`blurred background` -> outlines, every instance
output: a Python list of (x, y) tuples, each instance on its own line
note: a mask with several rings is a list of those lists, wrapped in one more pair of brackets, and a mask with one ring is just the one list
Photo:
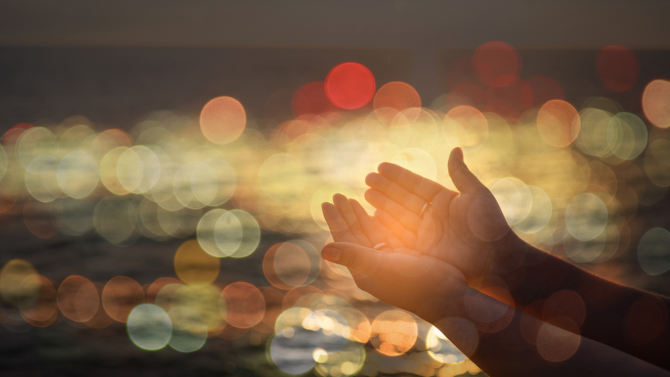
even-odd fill
[(527, 241), (609, 279), (667, 295), (670, 264), (670, 130), (670, 25), (666, 20), (670, 5), (665, 1), (509, 2), (381, 1), (309, 2), (120, 1), (103, 3), (75, 1), (0, 1), (0, 368), (8, 375), (311, 375), (332, 376), (404, 374), (440, 377), (481, 373), (437, 330), (413, 315), (386, 305), (357, 289), (347, 271), (320, 259), (320, 249), (330, 238), (319, 207), (337, 191), (364, 202), (364, 177), (383, 161), (392, 161), (453, 189), (445, 162), (451, 148), (462, 146), (468, 166), (492, 190), (514, 230)]

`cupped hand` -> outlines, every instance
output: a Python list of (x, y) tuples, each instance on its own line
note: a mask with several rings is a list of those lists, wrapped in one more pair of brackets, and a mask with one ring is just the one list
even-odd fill
[(435, 182), (413, 173), (397, 165), (386, 163), (379, 164), (378, 173), (370, 173), (366, 178), (366, 182), (371, 188), (365, 192), (366, 200), (376, 208), (374, 217), (407, 247), (440, 259), (456, 267), (464, 273), (468, 281), (473, 281), (484, 277), (491, 268), (495, 251), (518, 239), (511, 230), (493, 194), (476, 177), (464, 163), (461, 148), (455, 148), (450, 154), (448, 164), (449, 175), (459, 192), (453, 191)]
[(439, 317), (443, 306), (463, 293), (467, 286), (464, 275), (453, 266), (440, 260), (408, 248), (381, 224), (375, 219), (369, 216), (358, 202), (338, 194), (334, 196), (334, 204), (326, 203), (322, 205), (323, 212), (335, 242), (324, 246), (322, 257), (328, 261), (346, 266), (351, 272), (359, 288), (390, 304), (414, 313), (429, 321)]

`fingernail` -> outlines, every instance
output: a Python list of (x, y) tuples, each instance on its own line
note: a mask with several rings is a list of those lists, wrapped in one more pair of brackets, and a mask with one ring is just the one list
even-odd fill
[(464, 159), (464, 155), (463, 150), (459, 147), (457, 147), (456, 150), (462, 162)]
[(331, 246), (328, 246), (323, 249), (322, 253), (322, 257), (327, 260), (335, 263), (339, 262), (341, 256), (341, 252), (340, 250), (336, 248)]

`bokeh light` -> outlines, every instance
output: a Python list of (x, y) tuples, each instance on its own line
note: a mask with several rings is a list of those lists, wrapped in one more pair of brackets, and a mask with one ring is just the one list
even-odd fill
[(596, 63), (596, 70), (601, 81), (605, 87), (616, 92), (621, 92), (630, 89), (636, 82), (639, 76), (640, 69), (638, 60), (635, 54), (629, 49), (623, 46), (611, 45), (601, 49), (598, 55)]
[(670, 81), (660, 79), (656, 79), (647, 84), (642, 95), (642, 107), (645, 115), (650, 122), (656, 126), (663, 129), (670, 127)]
[(417, 340), (418, 330), (416, 322), (412, 316), (403, 311), (394, 309), (386, 311), (378, 315), (372, 323), (371, 330), (371, 341), (373, 346), (381, 353), (388, 356), (399, 356), (409, 351)]
[(341, 108), (346, 109), (357, 109), (367, 104), (373, 97), (375, 93), (376, 85), (374, 77), (371, 71), (366, 67), (361, 64), (353, 62), (348, 62), (335, 66), (328, 74), (325, 81), (325, 93), (332, 103)]
[(518, 77), (521, 67), (521, 62), (518, 52), (510, 45), (504, 42), (496, 41), (491, 41), (481, 45), (475, 50), (472, 61), (473, 69), (476, 74), (478, 79), (485, 85), (493, 87), (503, 87), (512, 84)]
[(218, 277), (220, 269), (220, 260), (204, 251), (196, 239), (192, 239), (184, 242), (177, 250), (174, 257), (174, 268), (177, 275), (181, 281), (187, 284), (196, 283), (202, 283), (206, 284), (211, 283)]
[(560, 100), (550, 100), (543, 105), (540, 109), (537, 116), (537, 124), (538, 130), (543, 140), (548, 144), (557, 147), (565, 147), (571, 144), (575, 140), (579, 133), (581, 124), (579, 116), (575, 108), (567, 102)]
[(149, 304), (142, 304), (134, 308), (129, 315), (127, 323), (127, 330), (130, 337), (134, 344), (141, 349), (154, 351), (161, 349), (167, 345), (170, 340), (172, 333), (172, 323), (167, 313), (161, 308), (155, 305)]
[(225, 96), (217, 97), (209, 101), (203, 108), (200, 115), (200, 127), (203, 134), (210, 142), (217, 144), (227, 144), (237, 139), (242, 133), (246, 126), (247, 118), (245, 110), (242, 104), (237, 100), (231, 97)]
[(660, 275), (670, 270), (670, 232), (663, 228), (654, 228), (647, 231), (642, 237), (638, 245), (637, 252), (638, 260), (641, 267), (644, 271), (650, 275)]

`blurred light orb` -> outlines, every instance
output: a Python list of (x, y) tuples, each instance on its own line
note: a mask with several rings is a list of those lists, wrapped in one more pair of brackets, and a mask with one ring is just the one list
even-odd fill
[(338, 110), (329, 99), (326, 94), (325, 90), (325, 86), (323, 82), (310, 82), (300, 87), (295, 93), (292, 99), (292, 112), (295, 118), (303, 115), (310, 114), (317, 115)]
[(155, 305), (149, 304), (141, 304), (134, 308), (129, 315), (127, 323), (127, 331), (130, 338), (136, 346), (142, 349), (152, 351), (164, 348), (170, 340), (172, 333), (172, 323), (167, 313), (161, 308)]
[(81, 199), (91, 194), (98, 184), (99, 180), (99, 169), (97, 163), (91, 155), (83, 151), (76, 151), (68, 154), (61, 159), (57, 169), (57, 177), (58, 183), (64, 193), (73, 198), (77, 199)]
[(196, 310), (200, 313), (207, 325), (209, 331), (214, 330), (221, 327), (224, 319), (220, 307), (220, 290), (215, 286), (207, 284), (190, 284), (186, 285), (181, 285), (173, 294), (170, 300), (170, 308), (181, 307), (188, 307)]
[(143, 289), (134, 279), (124, 276), (116, 276), (109, 280), (105, 285), (101, 297), (102, 304), (109, 317), (119, 322), (125, 323), (130, 313), (134, 307), (145, 302), (145, 294)]
[(521, 220), (514, 224), (514, 228), (519, 231), (528, 234), (536, 233), (546, 226), (551, 218), (552, 214), (552, 205), (551, 200), (547, 194), (540, 188), (533, 186), (527, 186), (527, 188), (530, 193), (531, 203), (532, 203), (528, 214)]
[(591, 193), (582, 193), (573, 198), (568, 204), (565, 210), (565, 218), (566, 228), (572, 236), (581, 241), (587, 241), (593, 239), (603, 232), (607, 224), (608, 218), (608, 211), (606, 206), (599, 197)]
[(541, 107), (537, 115), (537, 125), (540, 135), (545, 142), (555, 147), (565, 147), (571, 144), (577, 137), (580, 131), (581, 125), (579, 115), (575, 108), (570, 104), (562, 100), (550, 100)]
[(477, 77), (483, 84), (493, 87), (503, 87), (511, 84), (517, 80), (521, 65), (520, 57), (515, 48), (505, 42), (497, 41), (490, 41), (478, 46), (473, 55), (472, 63), (474, 71)]
[(631, 160), (640, 155), (647, 145), (648, 138), (648, 134), (646, 126), (642, 120), (633, 114), (625, 112), (621, 112), (614, 116), (607, 125), (606, 136), (608, 144), (613, 154), (623, 160)]
[(642, 108), (645, 115), (649, 121), (657, 127), (664, 129), (670, 127), (670, 81), (660, 79), (656, 79), (647, 84), (642, 95)]
[(187, 353), (196, 351), (201, 348), (206, 342), (208, 331), (207, 323), (198, 311), (189, 307), (180, 306), (172, 309), (167, 313), (172, 324), (172, 333), (168, 343), (170, 347), (180, 352)]
[(302, 162), (297, 158), (289, 154), (279, 153), (268, 158), (262, 165), (259, 171), (259, 184), (264, 193), (271, 199), (282, 202), (287, 201), (296, 197), (303, 191), (306, 181), (306, 173)]
[(57, 156), (58, 152), (58, 142), (56, 136), (49, 129), (42, 127), (31, 127), (21, 134), (17, 142), (17, 146), (15, 150), (18, 161), (24, 167), (28, 167), (33, 160), (42, 155), (50, 155)]
[(443, 120), (443, 133), (446, 138), (457, 138), (460, 145), (467, 147), (475, 147), (484, 143), (488, 136), (488, 121), (481, 111), (473, 107), (464, 105), (452, 108), (445, 116)]
[(0, 144), (0, 182), (6, 173), (8, 168), (8, 157), (6, 152), (4, 148)]
[(141, 145), (132, 147), (124, 151), (119, 157), (117, 164), (117, 175), (119, 181), (127, 191), (139, 194), (149, 191), (158, 181), (160, 174), (161, 166), (159, 158), (150, 148)]
[(126, 195), (130, 193), (120, 182), (117, 169), (118, 162), (121, 157), (128, 148), (123, 146), (121, 147), (117, 147), (109, 151), (101, 158), (99, 172), (100, 180), (110, 193), (119, 196)]
[(239, 209), (228, 211), (221, 209), (215, 209), (203, 215), (198, 223), (197, 228), (197, 239), (199, 244), (206, 253), (218, 258), (230, 256), (236, 258), (242, 258), (247, 256), (254, 252), (259, 244), (261, 235), (260, 226), (254, 217), (245, 211)]
[(239, 209), (234, 209), (229, 212), (234, 216), (241, 227), (241, 238), (235, 251), (228, 255), (234, 258), (243, 258), (249, 256), (257, 249), (261, 239), (261, 230), (259, 225), (254, 216), (243, 210)]
[(635, 54), (629, 49), (623, 46), (611, 45), (601, 49), (598, 55), (596, 63), (596, 69), (599, 78), (605, 87), (616, 92), (622, 92), (630, 89), (636, 83), (639, 76), (640, 69), (638, 60)]
[(306, 241), (302, 240), (293, 240), (281, 243), (274, 253), (272, 266), (275, 274), (283, 283), (291, 287), (295, 287), (307, 285), (311, 283), (318, 277), (321, 258), (318, 250), (313, 245)]
[(642, 237), (638, 245), (637, 255), (640, 266), (646, 273), (653, 276), (660, 275), (670, 270), (670, 232), (663, 228), (658, 227), (647, 231)]
[[(611, 145), (617, 141), (616, 139), (619, 135), (614, 128), (617, 126), (610, 124), (613, 117), (609, 112), (594, 108), (586, 108), (580, 112), (581, 129), (576, 140), (577, 147), (583, 152), (590, 155), (598, 157), (605, 157), (612, 154)], [(613, 129), (610, 131), (613, 140), (608, 140), (608, 129)]]
[(229, 324), (238, 328), (251, 328), (260, 322), (263, 318), (265, 314), (265, 300), (259, 289), (252, 284), (244, 282), (235, 282), (226, 286), (221, 293), (221, 300), (225, 303), (226, 313), (226, 319)]
[(25, 184), (28, 191), (36, 200), (45, 203), (51, 202), (58, 198), (61, 194), (62, 190), (58, 183), (57, 173), (59, 162), (55, 156), (51, 155), (44, 155), (34, 158), (26, 169), (25, 176)]
[(428, 179), (435, 180), (437, 176), (437, 166), (432, 156), (422, 149), (416, 148), (410, 148), (403, 150), (394, 157), (391, 162), (409, 170)]
[(218, 206), (223, 204), (228, 201), (235, 191), (236, 185), (236, 177), (233, 169), (225, 160), (218, 158), (211, 158), (197, 164), (193, 170), (191, 177), (191, 189), (196, 199), (206, 206)]
[(283, 373), (291, 375), (300, 375), (305, 373), (312, 369), (316, 364), (314, 357), (315, 348), (318, 348), (318, 342), (314, 342), (313, 332), (290, 328), (283, 332), (277, 332), (268, 342), (266, 355), (269, 362)]
[(187, 284), (209, 284), (215, 281), (219, 274), (220, 268), (220, 263), (219, 259), (204, 251), (196, 239), (190, 239), (181, 244), (177, 250), (174, 257), (174, 266), (176, 274), (181, 281)]
[(434, 359), (444, 364), (453, 364), (461, 362), (467, 359), (467, 357), (457, 349), (451, 341), (438, 329), (432, 325), (426, 337), (426, 345), (428, 349), (428, 354)]
[[(390, 124), (393, 120), (398, 112), (411, 108), (417, 108), (421, 107), (421, 100), (417, 91), (409, 84), (397, 81), (388, 83), (379, 88), (373, 99), (373, 106), (377, 116), (382, 123)], [(413, 122), (413, 119), (409, 121)]]
[(247, 119), (246, 113), (242, 104), (236, 99), (226, 96), (221, 96), (210, 100), (203, 108), (200, 115), (200, 127), (203, 134), (210, 142), (217, 144), (227, 144), (237, 139), (243, 132), (245, 128)]
[(328, 74), (325, 80), (324, 86), (326, 95), (332, 103), (341, 108), (349, 110), (359, 108), (365, 106), (373, 98), (376, 89), (376, 85), (374, 77), (371, 71), (366, 67), (361, 64), (353, 62), (347, 62), (335, 66)]
[(172, 187), (175, 197), (183, 207), (194, 209), (198, 209), (202, 208), (206, 205), (197, 199), (193, 190), (192, 180), (195, 170), (199, 163), (195, 161), (191, 161), (179, 167), (175, 173), (172, 180)]
[(137, 212), (133, 204), (125, 199), (112, 196), (108, 196), (99, 201), (94, 210), (93, 220), (93, 224), (97, 232), (104, 238), (111, 243), (117, 245), (127, 245), (133, 242), (136, 238)]
[(411, 315), (402, 310), (392, 309), (379, 314), (374, 320), (371, 327), (371, 344), (382, 354), (388, 356), (399, 356), (410, 350), (414, 345), (417, 339), (418, 331), (417, 323)]
[(65, 317), (76, 322), (87, 322), (93, 318), (100, 308), (100, 299), (97, 289), (91, 281), (84, 277), (76, 275), (71, 275), (62, 281), (57, 292), (58, 307)]
[[(5, 302), (19, 308), (31, 306), (37, 298), (40, 288), (37, 272), (30, 262), (22, 259), (12, 259), (5, 264), (0, 271), (0, 295)], [(28, 284), (21, 285), (25, 280)]]
[(295, 287), (303, 285), (308, 278), (311, 265), (309, 257), (302, 248), (293, 243), (285, 242), (275, 251), (273, 267), (280, 280), (291, 287)]
[(57, 318), (58, 314), (56, 291), (52, 283), (47, 278), (34, 274), (24, 278), (17, 290), (23, 298), (19, 306), (23, 306), (23, 302), (32, 304), (24, 308), (20, 308), (21, 315), (26, 321), (34, 326), (43, 327), (49, 326)]
[(72, 236), (80, 236), (86, 233), (93, 228), (93, 216), (95, 201), (77, 200), (70, 198), (66, 198), (53, 202), (52, 206), (52, 210), (56, 215), (55, 221), (60, 227), (60, 231), (64, 234)]

